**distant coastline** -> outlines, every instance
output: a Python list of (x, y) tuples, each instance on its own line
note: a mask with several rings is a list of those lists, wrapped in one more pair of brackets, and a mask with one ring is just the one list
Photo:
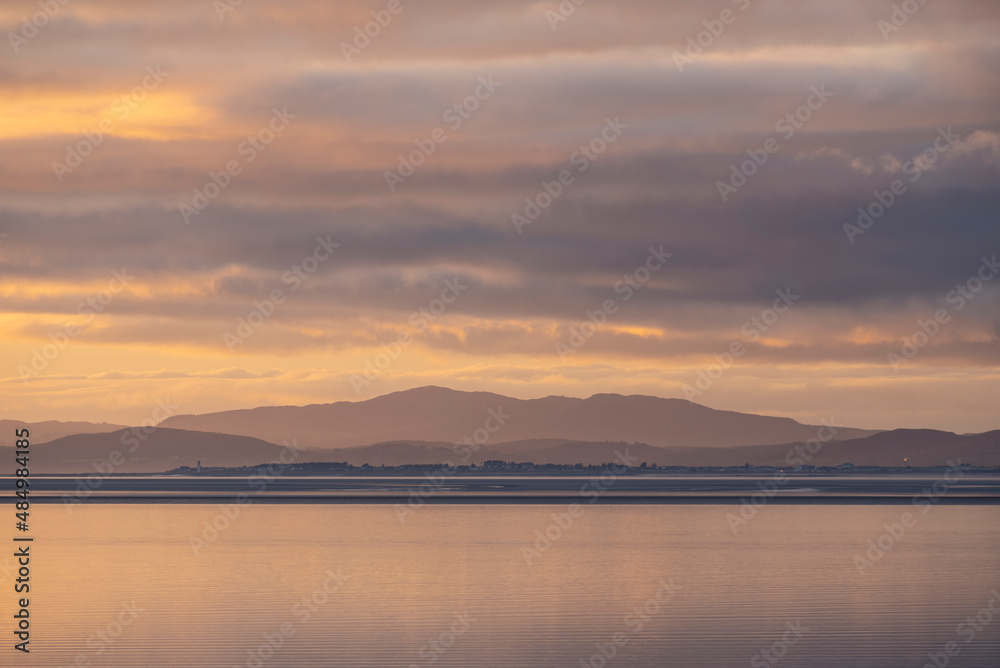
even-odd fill
[[(449, 476), (548, 476), (587, 477), (600, 474), (614, 463), (587, 465), (538, 464), (528, 462), (502, 462), (492, 465), (477, 466), (467, 465), (449, 467), (445, 464), (414, 464), (391, 466), (357, 466), (346, 463), (308, 462), (283, 466), (282, 474), (302, 476), (408, 476), (446, 471)], [(911, 467), (858, 466), (847, 463), (837, 466), (799, 466), (783, 469), (775, 466), (746, 464), (742, 466), (651, 466), (625, 467), (617, 474), (634, 476), (669, 475), (712, 475), (757, 476), (772, 474), (782, 474), (792, 476), (862, 475), (932, 475), (949, 470), (950, 466)], [(266, 473), (273, 465), (262, 464), (254, 466), (230, 467), (203, 467), (199, 473), (195, 467), (182, 466), (156, 475), (204, 477), (209, 476), (247, 476)], [(1000, 475), (1000, 467), (962, 466), (962, 472)]]
[(745, 467), (727, 471), (714, 468), (671, 471), (608, 466), (538, 470), (528, 473), (494, 470), (461, 472), (423, 466), (350, 468), (333, 469), (327, 465), (296, 464), (296, 470), (270, 471), (266, 466), (203, 470), (199, 475), (181, 473), (112, 475), (95, 481), (83, 476), (41, 476), (33, 480), (33, 500), (44, 503), (61, 503), (71, 507), (91, 503), (216, 503), (236, 505), (298, 503), (382, 504), (415, 508), (427, 504), (754, 504), (853, 504), (1000, 505), (1000, 470), (964, 467), (860, 471), (769, 472)]

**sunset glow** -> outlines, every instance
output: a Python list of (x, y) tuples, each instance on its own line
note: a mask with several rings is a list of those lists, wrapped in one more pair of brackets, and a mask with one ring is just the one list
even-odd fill
[[(30, 38), (4, 44), (0, 123), (0, 396), (6, 418), (139, 422), (166, 396), (189, 412), (364, 399), (425, 384), (525, 397), (613, 392), (679, 397), (716, 363), (726, 368), (709, 388), (687, 397), (706, 406), (870, 428), (931, 427), (964, 432), (994, 429), (1000, 381), (1000, 226), (999, 16), (993, 2), (928, 3), (900, 29), (883, 32), (891, 1), (789, 2), (588, 2), (553, 24), (554, 2), (409, 2), (366, 43), (357, 37), (386, 2), (217, 3), (186, 0), (157, 5), (72, 0)], [(698, 54), (687, 46), (727, 7), (736, 18)], [(906, 187), (866, 229), (850, 230), (897, 179)], [(0, 9), (4, 33), (19, 35), (32, 2)], [(651, 247), (673, 254), (655, 269), (646, 264)], [(751, 176), (733, 177), (756, 154)], [(725, 363), (735, 341), (746, 351)], [(781, 290), (797, 296), (783, 305), (775, 300)], [(915, 354), (893, 364), (908, 344)]]

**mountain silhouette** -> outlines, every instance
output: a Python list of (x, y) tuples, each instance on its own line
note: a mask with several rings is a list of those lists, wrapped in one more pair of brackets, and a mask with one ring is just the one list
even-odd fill
[[(553, 396), (525, 401), (487, 392), (462, 392), (439, 387), (424, 387), (390, 394), (363, 401), (313, 405), (269, 407), (170, 417), (160, 424), (164, 427), (250, 436), (277, 443), (295, 437), (300, 445), (309, 448), (342, 448), (394, 441), (435, 441), (455, 443), (487, 426), (500, 427), (488, 435), (490, 444), (531, 439), (556, 439), (592, 442), (609, 441), (642, 442), (652, 446), (723, 447), (804, 441), (816, 436), (820, 426), (805, 425), (788, 418), (762, 416), (708, 408), (686, 400), (637, 395), (598, 394), (585, 399)], [(870, 436), (875, 431), (844, 428), (838, 429), (836, 439)], [(495, 415), (491, 420), (491, 411), (504, 417), (502, 426)]]

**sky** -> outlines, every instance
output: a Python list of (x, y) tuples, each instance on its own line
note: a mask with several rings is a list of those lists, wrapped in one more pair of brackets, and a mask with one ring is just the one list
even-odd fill
[(526, 398), (611, 392), (685, 398), (712, 407), (868, 428), (927, 427), (969, 432), (1000, 428), (1000, 24), (996, 0), (799, 2), (767, 0), (420, 1), (174, 0), (168, 3), (6, 0), (0, 9), (0, 308), (0, 419), (142, 422), (167, 402), (179, 413), (363, 399), (427, 384)]

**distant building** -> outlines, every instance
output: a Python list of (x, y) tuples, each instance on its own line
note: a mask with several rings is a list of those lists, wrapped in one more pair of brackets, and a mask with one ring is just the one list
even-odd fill
[(843, 463), (836, 468), (839, 470), (845, 471), (850, 470), (855, 470), (856, 468), (854, 464), (852, 463)]
[(202, 468), (200, 460), (197, 463), (197, 473), (201, 473)]

